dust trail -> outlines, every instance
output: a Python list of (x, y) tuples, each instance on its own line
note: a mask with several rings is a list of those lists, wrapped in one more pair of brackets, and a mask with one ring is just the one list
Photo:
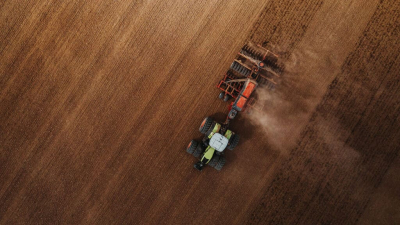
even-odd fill
[[(309, 24), (308, 29), (302, 40), (284, 63), (286, 71), (282, 74), (282, 78), (274, 93), (263, 89), (258, 89), (257, 92), (261, 99), (260, 103), (265, 105), (264, 109), (259, 112), (255, 112), (249, 117), (252, 122), (261, 126), (267, 134), (266, 137), (272, 146), (286, 154), (296, 143), (302, 130), (332, 81), (346, 58), (356, 43), (374, 12), (379, 2), (376, 0), (366, 2), (360, 1), (325, 1), (313, 21)], [(285, 45), (281, 46), (273, 46), (272, 51), (279, 50), (286, 53)]]
[(360, 152), (348, 145), (346, 141), (351, 134), (351, 129), (344, 127), (339, 120), (340, 119), (330, 117), (328, 120), (326, 117), (317, 117), (314, 122), (315, 126), (316, 136), (320, 141), (323, 145), (324, 152), (319, 153), (315, 153), (314, 156), (318, 154), (325, 155), (329, 155), (330, 162), (334, 163), (341, 168), (347, 171), (354, 171), (355, 166), (357, 165), (357, 161), (361, 156)]
[(252, 110), (251, 114), (247, 115), (252, 123), (261, 127), (266, 133), (266, 137), (269, 143), (274, 148), (284, 154), (288, 154), (290, 149), (295, 146), (301, 131), (307, 123), (312, 113), (326, 90), (326, 85), (318, 85), (319, 82), (326, 83), (326, 80), (332, 78), (332, 74), (336, 74), (340, 67), (335, 58), (324, 49), (318, 50), (311, 48), (303, 48), (293, 52), (289, 58), (283, 62), (285, 69), (282, 74), (280, 82), (274, 91), (264, 88), (257, 88), (256, 93), (258, 99), (257, 104), (263, 108), (260, 110)]

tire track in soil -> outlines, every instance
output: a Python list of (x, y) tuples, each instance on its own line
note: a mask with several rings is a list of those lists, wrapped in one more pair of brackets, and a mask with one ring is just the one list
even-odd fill
[(324, 97), (303, 133), (299, 146), (292, 151), (288, 159), (283, 162), (272, 183), (268, 186), (261, 203), (257, 206), (248, 222), (264, 224), (314, 224), (321, 223), (344, 224), (353, 224), (357, 222), (367, 206), (370, 198), (379, 185), (383, 177), (398, 154), (400, 133), (398, 129), (400, 125), (399, 117), (400, 113), (399, 104), (399, 83), (398, 79), (400, 42), (397, 40), (400, 33), (398, 26), (400, 4), (382, 0), (363, 33), (357, 47), (349, 56), (343, 65), (341, 72), (330, 85), (328, 93)]

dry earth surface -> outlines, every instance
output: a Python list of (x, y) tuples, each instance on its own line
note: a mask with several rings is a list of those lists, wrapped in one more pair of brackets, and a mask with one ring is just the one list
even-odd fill
[[(400, 81), (400, 2), (395, 0), (310, 0), (298, 1), (280, 0), (258, 1), (166, 1), (58, 1), (0, 1), (0, 224), (400, 224)], [(197, 130), (202, 118), (210, 115), (222, 121), (227, 113), (227, 104), (219, 100), (216, 85), (243, 44), (251, 40), (280, 54), (285, 70), (275, 91), (257, 90), (260, 104), (264, 105), (264, 110), (240, 115), (232, 124), (232, 129), (241, 135), (241, 141), (235, 151), (226, 153), (227, 163), (221, 173), (208, 167), (200, 173), (191, 167), (196, 160), (185, 152), (188, 141), (202, 136)]]

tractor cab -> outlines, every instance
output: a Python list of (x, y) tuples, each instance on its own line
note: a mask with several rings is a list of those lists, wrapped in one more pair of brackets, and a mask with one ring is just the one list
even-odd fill
[(217, 133), (213, 135), (209, 142), (209, 146), (213, 148), (217, 151), (219, 152), (223, 152), (227, 146), (229, 141), (227, 138), (219, 133)]

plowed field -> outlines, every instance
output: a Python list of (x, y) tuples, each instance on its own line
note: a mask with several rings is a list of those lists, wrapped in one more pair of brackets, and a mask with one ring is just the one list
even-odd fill
[[(264, 1), (152, 1), (20, 1), (0, 2), (0, 224), (400, 224), (400, 161), (398, 152), (400, 148), (400, 2), (392, 0), (306, 1), (274, 0)], [(201, 173), (192, 167), (197, 160), (184, 151), (190, 140), (202, 138), (197, 129), (204, 116), (211, 116), (222, 122), (225, 118), (228, 104), (218, 99), (219, 91), (215, 87), (244, 43), (251, 40), (281, 55), (280, 62), (285, 68), (278, 85), (274, 91), (258, 89), (259, 102), (264, 108), (249, 115), (240, 113), (230, 128), (242, 136), (236, 150), (226, 152), (227, 165), (219, 172), (207, 166)]]

